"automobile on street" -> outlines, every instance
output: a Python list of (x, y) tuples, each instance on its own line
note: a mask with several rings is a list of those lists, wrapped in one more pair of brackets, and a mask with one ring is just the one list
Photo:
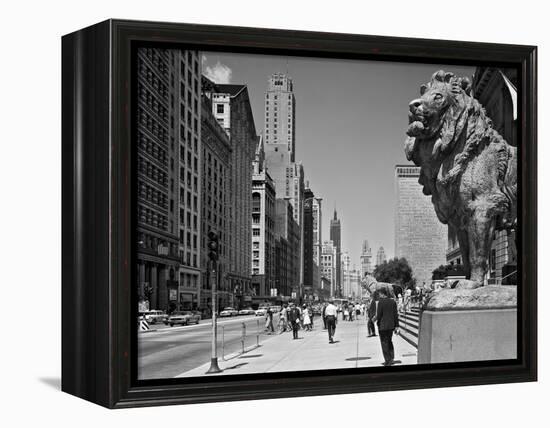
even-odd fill
[(240, 313), (237, 310), (232, 307), (227, 307), (222, 311), (220, 313), (220, 317), (229, 317), (236, 316)]

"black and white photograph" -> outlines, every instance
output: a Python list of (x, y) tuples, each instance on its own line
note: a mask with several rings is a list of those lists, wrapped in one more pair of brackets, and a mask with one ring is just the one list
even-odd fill
[(547, 368), (550, 340), (544, 329), (550, 322), (548, 278), (550, 194), (549, 96), (550, 36), (543, 2), (479, 1), (303, 2), (129, 0), (81, 2), (26, 0), (2, 3), (2, 168), (2, 405), (4, 425), (18, 427), (190, 426), (194, 428), (273, 427), (325, 428), (335, 425), (420, 428), (543, 427), (550, 380)]
[(517, 243), (522, 227), (517, 214), (521, 207), (518, 191), (518, 69), (490, 66), (266, 55), (175, 48), (152, 44), (137, 48), (133, 59), (134, 97), (132, 146), (136, 151), (134, 167), (136, 184), (134, 222), (135, 256), (133, 292), (136, 299), (137, 380), (177, 379), (339, 369), (362, 369), (421, 365), (436, 368), (439, 364), (517, 360), (518, 326), (517, 289), (530, 284), (520, 284)]

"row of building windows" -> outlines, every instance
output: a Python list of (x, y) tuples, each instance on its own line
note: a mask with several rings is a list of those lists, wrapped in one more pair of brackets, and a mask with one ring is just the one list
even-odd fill
[(161, 73), (161, 75), (167, 79), (169, 78), (169, 72), (168, 65), (164, 57), (168, 51), (164, 49), (152, 48), (143, 48), (139, 50), (147, 57), (151, 63), (152, 63), (153, 67)]
[(166, 216), (160, 213), (155, 210), (145, 207), (138, 203), (138, 221), (144, 224), (164, 230), (168, 230), (168, 220)]
[(175, 257), (177, 256), (177, 245), (162, 238), (143, 232), (138, 232), (138, 244), (140, 248), (154, 251), (160, 255), (169, 255)]
[(161, 169), (156, 166), (152, 163), (141, 156), (138, 156), (138, 172), (145, 175), (150, 179), (158, 183), (163, 186), (167, 186), (168, 182), (167, 174)]
[[(185, 212), (184, 208), (180, 208), (179, 213), (179, 217), (180, 225), (182, 226), (186, 225), (188, 229), (192, 229), (196, 231), (198, 227), (197, 214), (193, 214), (193, 217), (189, 211)], [(192, 217), (193, 218), (193, 222), (191, 222)], [(187, 221), (184, 220), (186, 219)]]
[(168, 144), (168, 133), (166, 129), (154, 118), (140, 107), (139, 106), (137, 111), (138, 117), (138, 124), (143, 127), (141, 128), (146, 130), (160, 141), (166, 145)]
[[(198, 191), (198, 179), (196, 175), (192, 175), (190, 170), (186, 171), (184, 167), (180, 167), (180, 183), (184, 186), (188, 186), (186, 187), (190, 190), (192, 189), (196, 194)], [(181, 194), (182, 189), (180, 187), (180, 196)]]
[(163, 165), (167, 166), (168, 162), (167, 157), (167, 152), (150, 138), (149, 138), (140, 130), (138, 130), (138, 136), (137, 134), (138, 142), (138, 146), (141, 151), (146, 153), (154, 159)]
[(179, 241), (181, 246), (185, 246), (190, 249), (194, 250), (198, 250), (197, 243), (198, 239), (196, 233), (192, 233), (189, 231), (185, 232), (184, 229), (180, 229), (179, 232)]
[(168, 205), (167, 200), (167, 195), (155, 188), (147, 184), (140, 180), (139, 185), (138, 195), (144, 200), (150, 203), (157, 205), (166, 210)]
[(197, 254), (193, 254), (190, 252), (185, 252), (182, 250), (180, 250), (179, 255), (179, 259), (181, 264), (189, 267), (193, 267), (197, 268), (199, 267), (197, 262), (198, 258), (197, 259)]
[(180, 196), (179, 194), (180, 205), (185, 206), (189, 209), (195, 211), (193, 212), (198, 212), (198, 199), (197, 195), (192, 195), (190, 191), (185, 191), (185, 189), (180, 187)]
[[(184, 150), (180, 150), (180, 159), (183, 164), (185, 164), (186, 163), (188, 168), (193, 168), (195, 172), (198, 172), (198, 156), (194, 155), (191, 154), (191, 152), (187, 152), (187, 156), (185, 156), (186, 151)], [(180, 167), (180, 173), (183, 168), (184, 167)], [(184, 162), (186, 158), (187, 162)]]
[(167, 108), (162, 105), (151, 91), (150, 91), (142, 84), (138, 82), (138, 99), (150, 108), (160, 119), (164, 120), (168, 120), (168, 112)]
[(162, 98), (168, 99), (168, 88), (154, 72), (151, 68), (147, 66), (142, 58), (138, 58), (138, 75), (144, 79), (153, 89), (157, 91)]

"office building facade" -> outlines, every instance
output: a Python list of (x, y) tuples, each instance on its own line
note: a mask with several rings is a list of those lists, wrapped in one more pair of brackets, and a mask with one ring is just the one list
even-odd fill
[[(200, 274), (200, 234), (199, 189), (201, 132), (200, 89), (200, 64), (197, 52), (147, 48), (139, 48), (137, 55), (137, 229), (138, 290), (140, 298), (148, 301), (150, 309), (173, 310), (179, 307), (192, 308), (199, 306)], [(197, 216), (195, 229), (193, 222), (180, 222), (180, 209)], [(191, 177), (187, 181), (188, 171)], [(181, 167), (184, 173), (182, 178)]]
[(418, 285), (431, 283), (433, 270), (446, 263), (447, 241), (447, 227), (438, 220), (430, 197), (422, 194), (422, 187), (418, 183), (420, 168), (415, 166), (397, 165), (395, 169), (395, 192), (396, 196), (395, 223), (395, 256), (399, 258), (404, 257), (412, 268), (413, 275)]
[(275, 276), (275, 253), (276, 249), (275, 240), (275, 201), (276, 197), (274, 183), (266, 169), (263, 141), (260, 137), (253, 164), (252, 187), (252, 263), (251, 267), (252, 275), (252, 282), (250, 303), (268, 301), (272, 296), (272, 290), (276, 289)]

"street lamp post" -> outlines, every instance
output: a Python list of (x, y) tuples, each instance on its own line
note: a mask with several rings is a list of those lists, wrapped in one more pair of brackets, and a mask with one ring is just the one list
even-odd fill
[(223, 371), (219, 368), (217, 354), (217, 271), (216, 267), (218, 256), (218, 237), (217, 233), (210, 231), (208, 234), (209, 242), (208, 242), (210, 265), (210, 278), (212, 294), (212, 332), (211, 355), (211, 364), (206, 374), (218, 373)]

